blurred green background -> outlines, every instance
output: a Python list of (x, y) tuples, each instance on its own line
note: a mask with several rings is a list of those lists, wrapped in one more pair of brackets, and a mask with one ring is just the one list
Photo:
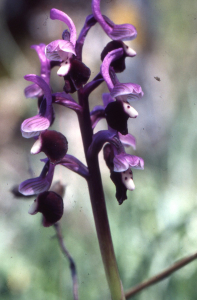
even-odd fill
[[(101, 1), (102, 12), (116, 23), (133, 23), (138, 31), (137, 39), (127, 43), (139, 53), (135, 58), (127, 59), (127, 70), (118, 76), (122, 82), (134, 82), (141, 85), (145, 94), (141, 101), (132, 103), (139, 113), (138, 119), (129, 121), (129, 131), (137, 138), (137, 150), (129, 152), (145, 158), (145, 171), (134, 170), (135, 191), (128, 193), (128, 199), (120, 207), (115, 198), (115, 188), (109, 177), (109, 173), (100, 154), (101, 168), (114, 245), (121, 277), (125, 290), (156, 274), (183, 257), (197, 251), (197, 189), (196, 185), (197, 155), (196, 149), (197, 133), (197, 2), (193, 0), (186, 1), (180, 0), (127, 0)], [(20, 123), (26, 118), (37, 113), (36, 99), (25, 99), (23, 91), (28, 84), (23, 78), (26, 73), (40, 74), (40, 65), (35, 51), (29, 48), (33, 44), (48, 43), (61, 37), (61, 32), (66, 28), (62, 22), (49, 20), (50, 9), (54, 7), (63, 10), (73, 19), (79, 33), (87, 14), (91, 14), (91, 1), (69, 0), (0, 0), (0, 30), (1, 34), (0, 55), (0, 157), (1, 164), (0, 179), (0, 299), (5, 300), (11, 299), (15, 300), (72, 299), (71, 278), (68, 264), (59, 249), (53, 228), (42, 228), (40, 215), (30, 216), (27, 212), (34, 198), (22, 199), (14, 198), (10, 190), (17, 184), (31, 176), (29, 170), (33, 170), (34, 176), (38, 176), (43, 166), (39, 160), (43, 155), (30, 156), (29, 152), (33, 142), (22, 138), (20, 131)], [(98, 246), (86, 183), (83, 179), (66, 169), (57, 167), (54, 180), (58, 180), (67, 185), (65, 199), (65, 212), (61, 222), (66, 244), (76, 263), (78, 272), (80, 300), (89, 299), (97, 300), (110, 299)], [(162, 282), (136, 295), (133, 300), (171, 300), (196, 299), (197, 262), (193, 262)], [(53, 127), (65, 134), (69, 142), (69, 153), (85, 162), (82, 150), (81, 140), (76, 115), (69, 110), (56, 108), (56, 120)], [(92, 70), (92, 79), (100, 70), (100, 52), (109, 40), (97, 24), (88, 35), (83, 54), (84, 61)], [(101, 104), (101, 94), (108, 91), (103, 83), (90, 99), (90, 106)], [(54, 69), (51, 82), (54, 91), (62, 91), (63, 79), (58, 78)], [(100, 122), (96, 130), (106, 128), (105, 122)], [(159, 77), (160, 81), (154, 78)]]

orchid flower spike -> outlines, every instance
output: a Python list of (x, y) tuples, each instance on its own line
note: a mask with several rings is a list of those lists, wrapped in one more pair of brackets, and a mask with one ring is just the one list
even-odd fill
[(129, 24), (125, 24), (117, 25), (112, 22), (108, 17), (102, 15), (100, 9), (100, 0), (92, 0), (92, 11), (95, 18), (108, 36), (113, 40), (121, 40), (123, 41), (128, 40), (132, 40), (136, 38), (137, 34), (136, 28), (133, 25)]
[(58, 221), (60, 220), (63, 214), (64, 206), (62, 197), (56, 193), (52, 191), (46, 191), (44, 192), (39, 194), (30, 207), (28, 212), (32, 215), (37, 214), (38, 212), (42, 213), (43, 216), (42, 223), (44, 227), (48, 227), (53, 225)]
[(40, 132), (47, 129), (51, 124), (52, 123), (54, 114), (52, 104), (52, 97), (50, 88), (44, 79), (43, 79), (39, 76), (33, 74), (29, 74), (24, 77), (27, 81), (31, 81), (38, 85), (43, 91), (45, 96), (40, 106), (40, 110), (38, 115), (32, 117), (27, 119), (21, 124), (21, 128), (22, 136), (26, 138), (30, 138), (39, 135)]

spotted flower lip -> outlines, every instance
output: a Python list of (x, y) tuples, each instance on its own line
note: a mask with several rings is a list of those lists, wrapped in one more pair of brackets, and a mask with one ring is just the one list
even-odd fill
[(76, 40), (77, 33), (76, 32), (76, 28), (71, 18), (65, 13), (57, 9), (53, 8), (50, 12), (50, 18), (53, 20), (59, 20), (63, 22), (68, 26), (70, 33), (70, 41), (75, 48)]
[(26, 119), (21, 125), (21, 128), (22, 136), (26, 138), (30, 138), (34, 136), (36, 136), (42, 131), (47, 129), (51, 124), (53, 120), (52, 96), (51, 93), (50, 88), (43, 78), (39, 76), (32, 74), (30, 74), (23, 77), (28, 81), (31, 81), (38, 85), (43, 91), (45, 96), (45, 99), (43, 99), (40, 108), (39, 114), (30, 118)]
[(38, 139), (34, 144), (31, 150), (31, 154), (37, 154), (41, 152), (44, 152), (46, 156), (50, 159), (51, 163), (56, 163), (60, 161), (66, 155), (68, 148), (68, 144), (67, 140), (65, 136), (59, 132), (52, 130), (46, 130), (42, 132), (41, 132)]
[(41, 173), (40, 176), (39, 176), (35, 178), (31, 178), (22, 182), (19, 186), (19, 192), (24, 195), (26, 196), (38, 194), (47, 190), (50, 188), (53, 178), (54, 170), (55, 166), (52, 164), (50, 164), (49, 160), (47, 160)]
[(63, 200), (61, 196), (56, 193), (52, 191), (46, 191), (39, 194), (30, 207), (28, 212), (32, 215), (37, 214), (38, 212), (42, 213), (43, 217), (42, 223), (44, 227), (48, 227), (51, 226), (61, 219), (64, 209)]
[(112, 39), (115, 40), (131, 40), (135, 38), (136, 38), (137, 34), (136, 28), (133, 25), (129, 24), (125, 24), (117, 25), (112, 22), (108, 17), (102, 15), (100, 9), (100, 0), (93, 0), (92, 3), (92, 11), (95, 18), (108, 36)]

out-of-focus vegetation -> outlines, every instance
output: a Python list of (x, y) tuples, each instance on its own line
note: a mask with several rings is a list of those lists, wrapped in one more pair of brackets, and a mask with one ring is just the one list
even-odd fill
[[(133, 105), (139, 112), (139, 118), (129, 121), (130, 131), (137, 139), (137, 154), (145, 159), (145, 171), (134, 171), (135, 191), (128, 193), (128, 199), (120, 207), (115, 198), (115, 188), (100, 154), (101, 167), (112, 234), (119, 268), (124, 288), (127, 289), (156, 274), (179, 259), (197, 250), (197, 190), (196, 186), (197, 166), (197, 154), (196, 150), (197, 136), (197, 2), (193, 0), (186, 1), (136, 0), (121, 1), (116, 0), (108, 1), (102, 0), (102, 12), (118, 23), (124, 22), (133, 23), (138, 29), (138, 39), (129, 43), (138, 53), (137, 58), (127, 59), (127, 70), (118, 77), (123, 81), (141, 84), (145, 93), (143, 99)], [(38, 176), (43, 165), (39, 160), (43, 155), (32, 157), (28, 154), (33, 141), (21, 138), (20, 124), (25, 118), (36, 113), (36, 100), (24, 98), (23, 90), (26, 85), (23, 75), (30, 73), (39, 74), (39, 61), (34, 50), (30, 49), (30, 44), (48, 43), (55, 39), (61, 38), (61, 33), (65, 27), (61, 22), (49, 20), (49, 10), (54, 7), (64, 10), (74, 21), (79, 32), (87, 14), (91, 13), (90, 1), (45, 1), (5, 0), (0, 2), (0, 29), (1, 33), (0, 56), (0, 155), (1, 163), (0, 180), (1, 184), (0, 211), (0, 299), (5, 300), (11, 299), (15, 300), (72, 299), (71, 278), (68, 264), (59, 249), (53, 228), (42, 228), (39, 215), (31, 216), (26, 213), (34, 197), (23, 200), (14, 198), (10, 191), (13, 186), (30, 177), (29, 168)], [(61, 180), (67, 187), (65, 199), (65, 213), (61, 222), (66, 245), (75, 260), (78, 271), (80, 300), (87, 299), (99, 300), (110, 298), (100, 257), (86, 183), (83, 179), (66, 169), (57, 168), (54, 180)], [(197, 263), (193, 262), (162, 282), (136, 295), (133, 299), (140, 300), (179, 300), (196, 298)], [(54, 127), (63, 132), (69, 141), (69, 152), (84, 161), (77, 119), (74, 112), (56, 108), (56, 119)], [(99, 56), (102, 49), (109, 40), (97, 24), (89, 33), (84, 50), (84, 61), (92, 69), (92, 77), (98, 73), (100, 64)], [(101, 93), (107, 91), (107, 87), (103, 84), (91, 97), (90, 106), (101, 103)], [(55, 91), (62, 91), (63, 81), (55, 75), (57, 70), (53, 70), (52, 86)], [(107, 125), (101, 122), (97, 130)]]

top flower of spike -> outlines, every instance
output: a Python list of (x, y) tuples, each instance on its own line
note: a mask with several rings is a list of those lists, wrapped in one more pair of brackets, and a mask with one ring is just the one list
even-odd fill
[(113, 23), (110, 19), (105, 16), (101, 14), (100, 7), (100, 0), (92, 0), (92, 11), (95, 18), (109, 37), (113, 40), (121, 40), (123, 41), (132, 40), (136, 38), (137, 34), (136, 28), (133, 25), (129, 24), (125, 24), (117, 25)]
[(56, 19), (64, 22), (68, 27), (70, 32), (70, 36), (69, 40), (56, 40), (47, 45), (45, 49), (45, 53), (47, 58), (51, 60), (58, 61), (62, 62), (60, 68), (57, 73), (60, 76), (65, 76), (69, 71), (71, 66), (70, 61), (71, 57), (72, 58), (73, 54), (76, 55), (75, 49), (76, 39), (76, 30), (75, 26), (73, 22), (69, 16), (63, 12), (56, 9), (51, 9), (50, 16), (51, 19), (56, 20)]

